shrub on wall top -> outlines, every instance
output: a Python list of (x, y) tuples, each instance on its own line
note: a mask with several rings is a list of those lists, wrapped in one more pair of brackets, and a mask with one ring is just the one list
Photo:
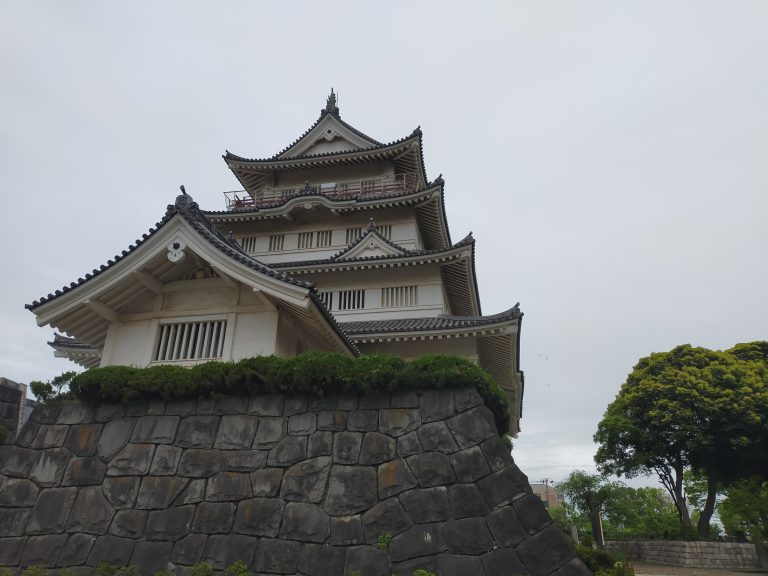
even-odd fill
[(113, 403), (155, 399), (168, 400), (224, 395), (285, 394), (307, 394), (318, 396), (335, 393), (357, 393), (392, 392), (423, 389), (474, 387), (494, 414), (497, 427), (501, 435), (508, 430), (508, 402), (506, 396), (492, 377), (470, 360), (452, 355), (426, 355), (406, 362), (399, 357), (375, 354), (355, 358), (333, 353), (309, 352), (290, 358), (263, 356), (244, 359), (238, 362), (207, 362), (188, 368), (175, 365), (159, 365), (141, 369), (125, 366), (111, 366), (91, 369), (75, 376), (70, 385), (70, 396), (87, 403)]

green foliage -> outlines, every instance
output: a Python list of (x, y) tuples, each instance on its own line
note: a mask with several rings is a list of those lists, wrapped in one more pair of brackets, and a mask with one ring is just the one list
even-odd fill
[(131, 565), (120, 566), (106, 562), (102, 562), (96, 566), (91, 571), (91, 576), (134, 576), (136, 571), (135, 566)]
[(166, 568), (156, 571), (153, 576), (174, 576), (174, 572), (171, 570)]
[(558, 483), (556, 487), (569, 501), (576, 511), (583, 513), (589, 519), (592, 529), (592, 534), (599, 546), (603, 546), (601, 518), (608, 502), (624, 484), (616, 482), (611, 482), (604, 476), (587, 474), (583, 471), (575, 470), (562, 482)]
[(213, 576), (214, 572), (212, 565), (206, 562), (200, 562), (192, 566), (191, 572), (191, 576)]
[(393, 538), (391, 534), (384, 534), (378, 536), (377, 541), (377, 547), (381, 550), (386, 550), (388, 549), (392, 539)]
[(613, 568), (617, 560), (610, 554), (602, 550), (594, 549), (588, 546), (581, 544), (576, 547), (576, 551), (579, 558), (593, 574), (597, 574), (601, 571), (614, 569)]
[(74, 371), (67, 371), (55, 377), (51, 380), (46, 382), (38, 381), (34, 381), (30, 382), (30, 386), (31, 390), (39, 402), (44, 403), (53, 400), (57, 398), (66, 396), (67, 391), (73, 379), (78, 373)]
[(748, 536), (754, 541), (768, 541), (768, 480), (758, 477), (752, 477), (733, 484), (725, 490), (726, 498), (718, 507), (718, 512), (728, 535), (737, 538)]
[(427, 571), (422, 569), (418, 569), (412, 573), (412, 576), (436, 576), (433, 572)]
[(155, 399), (169, 400), (226, 395), (269, 394), (308, 394), (320, 397), (330, 394), (347, 392), (356, 393), (392, 392), (419, 389), (474, 387), (492, 412), (500, 435), (508, 431), (508, 398), (492, 377), (468, 359), (449, 355), (426, 355), (407, 362), (398, 357), (376, 354), (355, 358), (333, 353), (308, 352), (291, 358), (268, 356), (249, 358), (235, 363), (210, 362), (187, 368), (175, 365), (159, 365), (141, 369), (125, 366), (112, 366), (91, 369), (75, 376), (70, 385), (71, 395), (86, 403), (119, 403)]
[(226, 568), (224, 572), (224, 576), (249, 576), (250, 572), (247, 564), (241, 561), (237, 561)]
[(663, 489), (650, 487), (634, 488), (623, 486), (616, 489), (610, 499), (606, 502), (605, 513), (604, 531), (607, 539), (654, 539), (673, 538), (677, 536), (679, 531), (679, 525), (676, 508), (670, 496)]
[(0, 576), (13, 576), (13, 574), (9, 568), (4, 567), (0, 567)]
[[(76, 575), (75, 571), (69, 568), (60, 568), (57, 572), (57, 576), (76, 576)], [(2, 576), (2, 574), (0, 574), (0, 576)]]
[(45, 576), (47, 572), (43, 566), (39, 565), (30, 565), (21, 572), (21, 576)]

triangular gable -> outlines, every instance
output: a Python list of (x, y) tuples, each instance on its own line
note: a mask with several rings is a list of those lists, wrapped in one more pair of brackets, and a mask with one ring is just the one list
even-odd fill
[(321, 118), (310, 130), (287, 149), (275, 157), (282, 159), (311, 155), (339, 152), (353, 151), (380, 145), (380, 143), (366, 136), (341, 120), (337, 114), (331, 113), (325, 113)]
[(410, 251), (392, 242), (379, 233), (372, 219), (371, 219), (367, 231), (347, 248), (332, 257), (330, 261), (340, 261), (361, 258), (366, 258), (392, 256), (404, 256), (410, 254)]

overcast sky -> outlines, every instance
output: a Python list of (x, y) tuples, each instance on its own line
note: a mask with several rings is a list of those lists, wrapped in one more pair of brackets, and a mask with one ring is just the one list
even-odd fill
[(531, 479), (561, 479), (574, 468), (593, 469), (593, 434), (600, 417), (638, 358), (685, 343), (719, 349), (768, 336), (768, 1), (621, 1), (381, 2), (92, 1), (42, 2), (1, 0), (0, 5), (0, 263), (0, 375), (22, 382), (52, 377), (74, 365), (51, 356), (52, 328), (39, 328), (23, 305), (68, 284), (126, 248), (161, 217), (182, 183), (204, 209), (224, 209), (223, 191), (240, 188), (220, 157), (226, 149), (246, 157), (267, 157), (284, 148), (315, 121), (331, 87), (338, 91), (342, 118), (379, 141), (395, 140), (422, 126), (428, 178), (445, 177), (447, 214), (454, 242), (472, 230), (477, 240), (477, 270), (484, 314), (500, 312), (520, 301), (523, 312), (521, 363), (526, 382), (522, 428), (513, 456)]

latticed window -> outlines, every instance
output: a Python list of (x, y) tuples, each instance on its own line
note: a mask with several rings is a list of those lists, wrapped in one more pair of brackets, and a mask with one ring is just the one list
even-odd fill
[(252, 236), (250, 237), (244, 237), (240, 238), (239, 242), (242, 248), (245, 252), (250, 253), (256, 252), (257, 237)]
[(346, 310), (361, 309), (365, 307), (365, 290), (347, 290), (338, 292), (338, 310)]
[(390, 287), (381, 289), (381, 307), (406, 307), (418, 305), (418, 286), (401, 286), (399, 287)]
[(320, 299), (326, 307), (327, 309), (331, 310), (333, 305), (333, 292), (319, 292), (318, 295)]
[(380, 225), (376, 228), (380, 234), (386, 238), (391, 240), (392, 225)]
[(284, 234), (279, 234), (275, 235), (270, 235), (269, 240), (269, 252), (281, 251), (283, 250), (284, 242), (285, 237)]
[(314, 232), (300, 232), (298, 235), (298, 248), (301, 249), (312, 248), (314, 245)]
[(227, 320), (214, 320), (210, 321), (170, 323), (160, 324), (160, 333), (153, 357), (153, 361), (163, 361), (213, 359), (222, 357), (227, 324)]
[(316, 232), (316, 247), (327, 247), (331, 245), (332, 237), (332, 230), (327, 230), (325, 231), (320, 231)]
[(351, 244), (359, 238), (362, 234), (362, 227), (355, 227), (351, 228), (346, 228), (346, 243), (347, 245)]

